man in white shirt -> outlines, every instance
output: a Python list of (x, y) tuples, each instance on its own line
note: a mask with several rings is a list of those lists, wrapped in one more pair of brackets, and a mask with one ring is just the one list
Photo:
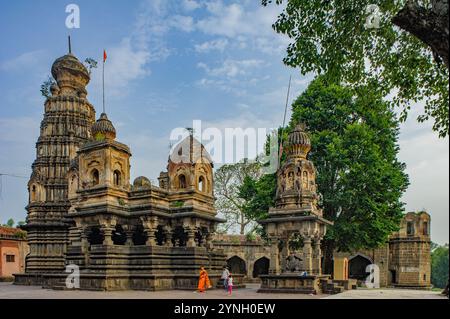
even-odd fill
[(230, 273), (227, 266), (224, 266), (224, 267), (221, 278), (223, 280), (224, 286), (225, 291), (228, 291), (228, 278)]

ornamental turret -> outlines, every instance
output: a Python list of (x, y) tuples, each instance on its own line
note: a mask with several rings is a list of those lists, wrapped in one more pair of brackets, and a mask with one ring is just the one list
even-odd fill
[(307, 159), (308, 154), (311, 149), (311, 140), (309, 135), (306, 131), (306, 125), (301, 123), (296, 126), (289, 134), (286, 145), (287, 158), (278, 171), (277, 176), (278, 186), (277, 184), (276, 208), (299, 208), (307, 214), (314, 214), (322, 216), (322, 212), (318, 207), (319, 195), (317, 194), (316, 177), (316, 170), (313, 163)]

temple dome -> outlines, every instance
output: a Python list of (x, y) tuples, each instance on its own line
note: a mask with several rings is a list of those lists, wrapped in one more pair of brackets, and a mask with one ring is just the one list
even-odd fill
[(150, 181), (147, 177), (143, 176), (138, 176), (133, 182), (133, 186), (138, 188), (149, 187), (151, 186), (151, 182)]
[(92, 135), (96, 140), (109, 139), (115, 139), (116, 135), (116, 131), (112, 123), (108, 118), (106, 114), (107, 113), (102, 113), (99, 118), (93, 125), (91, 129)]
[(311, 148), (311, 142), (309, 134), (305, 132), (306, 128), (306, 124), (300, 123), (289, 133), (288, 140), (288, 144), (289, 154), (302, 157), (306, 157), (309, 152)]
[(51, 71), (52, 75), (55, 79), (57, 83), (59, 88), (64, 92), (61, 93), (74, 93), (78, 95), (82, 96), (87, 94), (85, 87), (89, 83), (90, 79), (89, 73), (87, 69), (73, 54), (69, 53), (55, 60), (52, 66)]

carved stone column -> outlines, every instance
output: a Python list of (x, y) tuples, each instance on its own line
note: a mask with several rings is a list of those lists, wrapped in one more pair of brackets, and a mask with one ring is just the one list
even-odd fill
[(101, 229), (103, 233), (104, 236), (103, 245), (113, 245), (112, 234), (112, 233), (114, 230), (114, 228), (112, 227), (102, 226)]
[(312, 272), (312, 248), (311, 244), (312, 242), (311, 237), (307, 236), (304, 236), (304, 241), (303, 239), (304, 245), (303, 250), (304, 262), (303, 260), (304, 266), (304, 270), (309, 274), (313, 273)]
[(186, 246), (189, 247), (195, 247), (197, 246), (195, 240), (195, 228), (190, 227), (186, 229), (187, 235), (187, 241)]
[(279, 274), (280, 272), (279, 252), (278, 243), (278, 239), (275, 237), (271, 237), (270, 240), (270, 260), (269, 273), (272, 274)]
[(164, 246), (169, 247), (173, 247), (172, 239), (173, 233), (171, 229), (169, 228), (165, 228), (164, 232), (165, 238)]
[(145, 228), (144, 231), (147, 237), (146, 245), (149, 246), (155, 246), (157, 245), (155, 231), (157, 230), (153, 228)]
[(126, 245), (128, 246), (132, 246), (134, 245), (133, 238), (134, 231), (131, 229), (129, 229), (125, 231), (126, 237), (127, 237), (126, 241)]
[(319, 237), (314, 237), (313, 257), (312, 265), (313, 271), (313, 273), (317, 275), (321, 275), (322, 274), (321, 261), (322, 254), (321, 253), (321, 238)]
[(282, 247), (280, 253), (280, 267), (281, 272), (285, 272), (286, 270), (286, 259), (288, 258), (289, 254), (289, 236), (286, 236), (282, 238)]
[(81, 249), (82, 253), (87, 253), (89, 249), (88, 232), (89, 231), (87, 227), (81, 227), (80, 229), (80, 233)]
[(213, 234), (211, 232), (207, 232), (204, 239), (205, 241), (204, 245), (208, 250), (212, 250), (213, 248)]
[(157, 231), (158, 221), (158, 217), (154, 216), (144, 216), (142, 217), (141, 218), (142, 224), (144, 228), (144, 231), (147, 237), (146, 245), (149, 246), (155, 246), (157, 245), (155, 232)]

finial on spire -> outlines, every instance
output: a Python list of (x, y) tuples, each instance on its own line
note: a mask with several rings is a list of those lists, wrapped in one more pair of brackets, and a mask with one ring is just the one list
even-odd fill
[(73, 53), (72, 52), (71, 47), (71, 39), (69, 34), (68, 38), (68, 42), (69, 54)]

